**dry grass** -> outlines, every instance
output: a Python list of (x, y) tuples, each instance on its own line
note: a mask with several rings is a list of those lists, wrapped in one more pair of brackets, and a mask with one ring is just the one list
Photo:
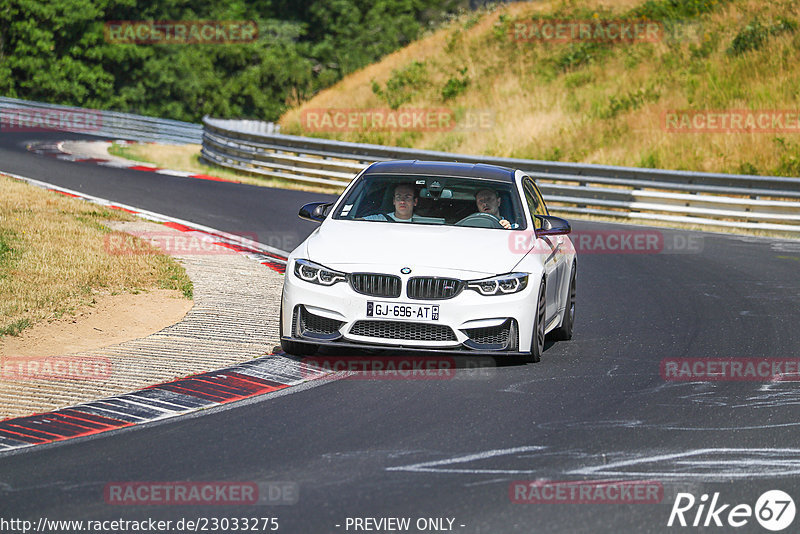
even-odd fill
[(153, 164), (161, 168), (191, 172), (208, 175), (249, 184), (270, 187), (308, 191), (329, 194), (339, 194), (343, 188), (308, 185), (303, 183), (264, 177), (234, 171), (215, 166), (210, 166), (200, 162), (199, 158), (202, 146), (197, 144), (175, 145), (165, 145), (150, 143), (128, 143), (124, 145), (113, 144), (109, 150), (111, 154), (129, 159)]
[(103, 293), (138, 292), (156, 288), (181, 290), (188, 299), (192, 296), (191, 282), (183, 269), (176, 261), (156, 251), (151, 254), (111, 255), (106, 252), (103, 239), (110, 232), (101, 222), (107, 220), (133, 220), (129, 215), (42, 190), (0, 175), (0, 305), (0, 335), (17, 335), (21, 329), (41, 321), (60, 317), (92, 303), (97, 295)]
[[(466, 153), (629, 166), (786, 176), (800, 176), (800, 141), (795, 133), (670, 133), (663, 129), (663, 114), (668, 110), (722, 110), (727, 109), (800, 110), (800, 75), (796, 67), (800, 58), (800, 30), (769, 34), (761, 47), (738, 54), (727, 53), (735, 37), (755, 19), (768, 26), (781, 18), (800, 22), (800, 4), (785, 0), (767, 3), (750, 0), (720, 1), (709, 14), (682, 20), (680, 38), (668, 38), (655, 43), (605, 45), (591, 51), (591, 60), (565, 68), (564, 55), (579, 48), (568, 44), (517, 42), (508, 30), (514, 23), (545, 15), (567, 18), (584, 18), (595, 11), (605, 18), (619, 18), (644, 1), (608, 2), (578, 0), (511, 4), (486, 12), (477, 20), (470, 14), (347, 78), (280, 118), (284, 133), (320, 135), (331, 138)], [(387, 102), (372, 91), (373, 82), (384, 89), (391, 78), (414, 62), (423, 62), (426, 70), (402, 108), (452, 108), (456, 115), (487, 110), (495, 117), (490, 128), (443, 132), (423, 131), (316, 133), (305, 130), (301, 118), (302, 110), (333, 108), (387, 108)], [(445, 100), (442, 91), (449, 79), (459, 77), (463, 68), (470, 81), (464, 92)]]
[[(519, 42), (511, 38), (513, 23), (543, 16), (559, 18), (623, 18), (633, 8), (644, 5), (644, 0), (605, 1), (591, 0), (552, 0), (501, 5), (484, 12), (467, 14), (418, 41), (353, 74), (284, 115), (280, 121), (283, 133), (473, 154), (630, 166), (746, 174), (800, 176), (800, 139), (796, 133), (672, 133), (662, 127), (666, 110), (723, 110), (727, 109), (796, 110), (800, 108), (800, 29), (771, 33), (760, 47), (738, 54), (728, 53), (735, 38), (756, 19), (767, 27), (783, 19), (800, 24), (800, 4), (787, 0), (766, 3), (753, 0), (719, 0), (708, 14), (680, 19), (676, 27), (681, 31), (655, 43), (603, 45), (590, 50), (591, 60), (565, 67), (564, 58), (581, 47), (569, 44)], [(450, 108), (457, 117), (489, 115), (489, 127), (455, 129), (451, 131), (358, 131), (343, 133), (318, 133), (303, 127), (302, 114), (304, 110), (389, 108), (386, 100), (373, 91), (373, 83), (387, 92), (387, 83), (417, 61), (425, 68), (408, 90), (402, 108)], [(463, 72), (470, 80), (464, 91), (446, 100), (442, 92), (448, 80), (461, 77)], [(722, 232), (762, 233), (718, 228)], [(685, 229), (691, 225), (668, 223)], [(766, 230), (763, 235), (783, 235)]]

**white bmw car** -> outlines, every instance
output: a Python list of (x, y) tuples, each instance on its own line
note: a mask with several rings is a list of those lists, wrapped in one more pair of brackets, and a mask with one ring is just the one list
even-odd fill
[(547, 333), (559, 340), (571, 339), (575, 310), (576, 254), (568, 236), (571, 227), (566, 220), (550, 216), (535, 181), (521, 171), (495, 166), (443, 162), (391, 161), (372, 164), (357, 176), (335, 203), (310, 203), (302, 207), (299, 216), (322, 223), (288, 258), (281, 305), (280, 330), (282, 348), (287, 354), (311, 355), (324, 345), (358, 348), (384, 348), (414, 351), (522, 356), (539, 362)]

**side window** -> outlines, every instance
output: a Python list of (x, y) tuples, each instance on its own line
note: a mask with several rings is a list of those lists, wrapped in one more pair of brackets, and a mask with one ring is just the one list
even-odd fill
[(549, 215), (549, 212), (538, 188), (535, 183), (531, 182), (534, 192), (538, 201), (538, 209), (537, 214), (540, 215), (545, 216)]
[(547, 210), (536, 187), (530, 179), (526, 177), (523, 182), (523, 188), (527, 204), (533, 220), (534, 226), (536, 229), (541, 228), (541, 220), (534, 216), (537, 215), (548, 215)]

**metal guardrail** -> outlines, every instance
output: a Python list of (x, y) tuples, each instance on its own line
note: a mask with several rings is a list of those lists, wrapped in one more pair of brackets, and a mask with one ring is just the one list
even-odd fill
[(536, 180), (552, 211), (709, 226), (782, 231), (800, 236), (800, 178), (721, 174), (557, 162), (469, 155), (347, 142), (279, 134), (270, 122), (258, 128), (252, 124), (204, 117), (202, 159), (209, 163), (258, 175), (303, 183), (330, 185), (344, 187), (362, 169), (372, 162), (396, 159), (410, 159), (486, 163), (521, 169)]
[(49, 104), (5, 97), (0, 97), (0, 133), (4, 131), (63, 131), (83, 133), (118, 139), (176, 144), (192, 143), (201, 144), (203, 130), (202, 125), (198, 124), (111, 111), (97, 110)]

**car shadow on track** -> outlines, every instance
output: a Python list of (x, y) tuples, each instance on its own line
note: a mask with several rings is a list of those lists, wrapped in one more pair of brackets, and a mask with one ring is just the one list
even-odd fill
[[(301, 363), (318, 366), (323, 369), (333, 371), (376, 372), (391, 369), (461, 369), (474, 370), (527, 365), (526, 359), (522, 356), (477, 354), (464, 353), (430, 352), (415, 351), (409, 352), (402, 349), (354, 349), (343, 347), (320, 347), (316, 354), (309, 356), (299, 356), (285, 353), (276, 346), (273, 353)], [(555, 344), (548, 339), (544, 346), (545, 356), (548, 349)]]

